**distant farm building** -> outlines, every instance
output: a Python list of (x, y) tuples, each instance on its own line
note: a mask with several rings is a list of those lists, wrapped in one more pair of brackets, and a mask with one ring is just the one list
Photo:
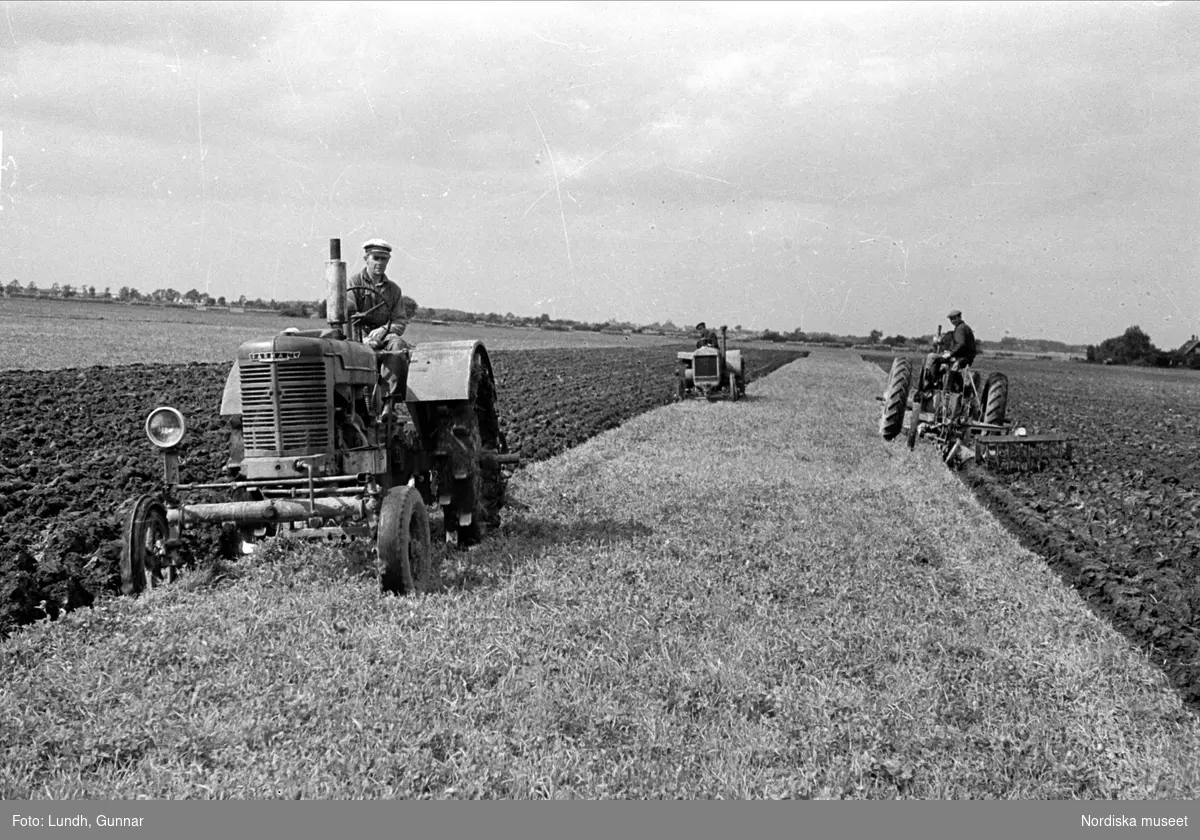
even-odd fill
[(1200, 357), (1200, 340), (1196, 335), (1192, 335), (1190, 340), (1184, 343), (1179, 350), (1179, 354), (1186, 359), (1190, 357)]

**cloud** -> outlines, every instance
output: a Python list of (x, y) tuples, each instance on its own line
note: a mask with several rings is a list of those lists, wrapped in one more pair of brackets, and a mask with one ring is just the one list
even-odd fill
[[(0, 182), (5, 228), (0, 254), (20, 271), (77, 217), (89, 229), (80, 248), (90, 266), (118, 266), (109, 243), (142, 236), (179, 245), (181, 284), (261, 282), (240, 268), (274, 248), (271, 283), (302, 290), (324, 237), (380, 234), (405, 243), (414, 286), (448, 306), (476, 300), (502, 312), (549, 297), (585, 317), (614, 315), (612, 299), (635, 313), (640, 295), (662, 307), (654, 316), (678, 318), (698, 294), (729, 307), (730, 321), (792, 328), (837, 323), (908, 331), (927, 322), (924, 308), (953, 293), (1000, 323), (1026, 305), (995, 299), (996, 285), (1048, 281), (1053, 270), (1066, 290), (1100, 279), (1126, 294), (1139, 264), (1154, 256), (1156, 277), (1183, 283), (1196, 259), (1178, 249), (1197, 221), (1200, 18), (1193, 3), (1157, 8), (1141, 4), (489, 3), (8, 4), (12, 25), (0, 18), (0, 84), (6, 164)], [(1200, 295), (1180, 287), (1174, 299), (1200, 316)], [(909, 321), (889, 328), (873, 311)], [(730, 286), (755, 290), (723, 302)], [(1054, 283), (1045, 300), (1065, 300)]]

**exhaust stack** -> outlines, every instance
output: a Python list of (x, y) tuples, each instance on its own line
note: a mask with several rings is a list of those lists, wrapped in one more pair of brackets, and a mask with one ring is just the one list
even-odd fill
[(327, 304), (327, 320), (331, 328), (344, 337), (345, 332), (343, 328), (347, 321), (347, 291), (346, 264), (341, 258), (341, 239), (330, 239), (330, 258), (326, 264)]

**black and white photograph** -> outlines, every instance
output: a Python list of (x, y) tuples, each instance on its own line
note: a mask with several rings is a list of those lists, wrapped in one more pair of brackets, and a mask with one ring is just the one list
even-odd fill
[[(358, 818), (391, 836), (379, 800), (857, 800), (809, 825), (828, 835), (998, 836), (1189, 832), (1200, 780), (1200, 3), (1165, 0), (476, 1), (0, 0), (0, 793), (15, 837), (248, 833), (242, 811), (176, 811), (156, 800), (277, 801), (257, 834), (283, 833), (289, 801), (360, 802), (294, 823), (327, 837)], [(952, 825), (943, 810), (860, 810), (892, 800), (1057, 802), (1052, 810), (966, 811), (1010, 818)], [(745, 831), (793, 836), (802, 811), (737, 811), (782, 824), (664, 823), (682, 837)], [(600, 812), (577, 810), (546, 837), (601, 829)]]

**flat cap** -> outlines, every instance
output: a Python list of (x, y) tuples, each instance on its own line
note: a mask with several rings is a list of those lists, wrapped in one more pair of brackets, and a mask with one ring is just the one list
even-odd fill
[(953, 309), (948, 313), (947, 318), (956, 318), (961, 317), (961, 310)]
[(699, 330), (707, 328), (706, 327), (706, 323), (702, 321), (696, 325), (695, 329)]
[(366, 254), (377, 253), (385, 254), (390, 256), (392, 250), (392, 246), (384, 240), (379, 238), (372, 238), (363, 243), (363, 249)]

